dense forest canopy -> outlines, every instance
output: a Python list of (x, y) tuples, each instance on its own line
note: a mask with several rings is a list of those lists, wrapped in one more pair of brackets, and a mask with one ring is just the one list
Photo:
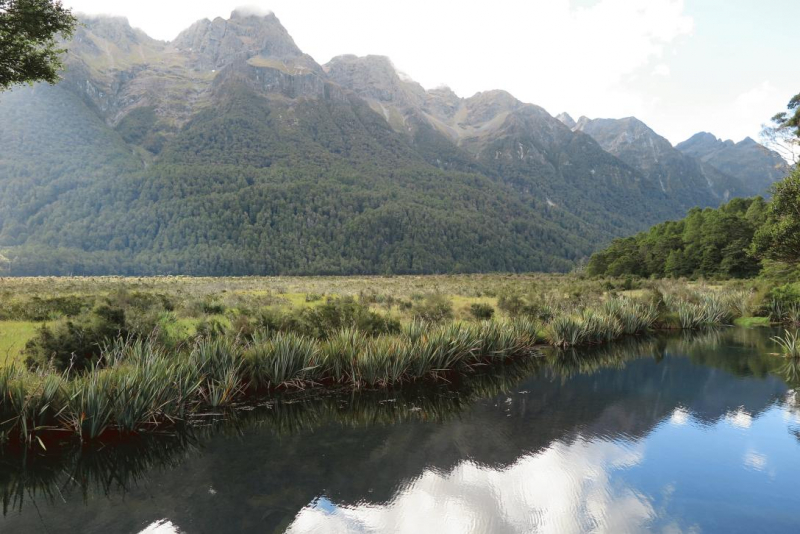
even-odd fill
[(662, 223), (634, 236), (616, 240), (606, 249), (593, 255), (587, 266), (587, 272), (592, 275), (633, 275), (645, 277), (747, 277), (759, 274), (760, 261), (748, 253), (756, 230), (762, 226), (766, 220), (767, 205), (762, 197), (750, 199), (735, 199), (717, 209), (692, 209), (684, 219)]

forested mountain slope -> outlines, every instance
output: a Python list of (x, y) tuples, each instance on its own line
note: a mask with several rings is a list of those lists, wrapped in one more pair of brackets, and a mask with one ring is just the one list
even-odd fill
[(88, 18), (70, 43), (65, 78), (59, 85), (18, 89), (0, 96), (0, 250), (10, 261), (11, 274), (223, 274), (402, 273), (565, 270), (603, 243), (683, 212), (687, 206), (716, 204), (722, 197), (696, 193), (678, 184), (666, 190), (639, 168), (604, 150), (591, 136), (569, 128), (537, 106), (523, 103), (503, 91), (488, 91), (465, 99), (444, 88), (428, 91), (397, 73), (387, 58), (343, 56), (322, 67), (299, 49), (275, 16), (257, 17), (234, 12), (230, 19), (201, 20), (170, 43), (154, 41), (122, 19)]

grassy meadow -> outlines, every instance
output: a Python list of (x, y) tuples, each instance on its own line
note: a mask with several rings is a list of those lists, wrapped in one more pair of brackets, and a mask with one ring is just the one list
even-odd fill
[(799, 321), (794, 285), (775, 287), (761, 280), (718, 283), (599, 278), (589, 279), (574, 275), (532, 274), (370, 277), (197, 278), (183, 277), (133, 278), (0, 278), (0, 347), (3, 357), (0, 375), (0, 439), (44, 446), (47, 436), (65, 432), (90, 441), (113, 433), (127, 435), (182, 424), (193, 414), (230, 407), (283, 389), (332, 388), (383, 389), (424, 382), (452, 382), (549, 351), (607, 343), (660, 330), (697, 330), (720, 325), (754, 326)]

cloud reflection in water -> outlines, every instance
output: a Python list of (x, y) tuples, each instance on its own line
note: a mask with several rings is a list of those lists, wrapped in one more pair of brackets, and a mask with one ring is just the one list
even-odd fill
[(567, 533), (592, 531), (620, 533), (641, 531), (654, 516), (653, 506), (645, 496), (613, 480), (613, 472), (640, 464), (644, 456), (643, 445), (624, 441), (586, 440), (580, 439), (570, 443), (557, 441), (544, 451), (524, 456), (508, 468), (498, 469), (465, 461), (447, 473), (428, 470), (401, 489), (389, 503), (337, 506), (325, 497), (315, 500), (298, 513), (288, 532), (293, 533), (397, 532), (406, 533), (435, 532), (439, 534), (477, 532), (509, 533), (520, 532)]

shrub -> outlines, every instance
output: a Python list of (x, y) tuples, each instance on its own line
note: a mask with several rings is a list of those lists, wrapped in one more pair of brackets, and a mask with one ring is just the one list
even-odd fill
[(453, 310), (451, 302), (443, 295), (438, 293), (429, 295), (423, 300), (415, 304), (413, 308), (413, 318), (431, 323), (437, 323), (453, 318)]
[(256, 322), (252, 321), (247, 315), (240, 313), (235, 315), (234, 315), (230, 321), (230, 326), (226, 329), (229, 335), (233, 337), (239, 337), (246, 340), (252, 339), (258, 330), (259, 328)]
[(396, 333), (400, 331), (399, 321), (372, 311), (366, 306), (361, 304), (351, 297), (330, 298), (324, 303), (315, 307), (302, 310), (297, 320), (286, 321), (281, 326), (281, 330), (294, 330), (300, 333), (321, 339), (325, 339), (334, 333), (343, 329), (354, 328), (366, 335), (371, 336)]
[(519, 315), (525, 305), (525, 301), (519, 295), (515, 294), (503, 293), (498, 299), (498, 307), (510, 316), (515, 317)]
[(126, 311), (135, 310), (133, 309), (142, 311), (155, 309), (167, 311), (174, 311), (175, 307), (171, 299), (166, 295), (159, 293), (154, 293), (134, 291), (130, 291), (123, 289), (110, 294), (106, 299), (106, 303), (110, 306), (125, 309)]
[(15, 301), (4, 307), (3, 314), (3, 319), (9, 319), (33, 321), (47, 321), (65, 317), (75, 317), (92, 308), (93, 298), (70, 295), (45, 298), (34, 296), (27, 300)]
[(489, 304), (485, 303), (473, 303), (470, 307), (470, 313), (475, 319), (482, 320), (487, 320), (491, 319), (494, 315), (495, 311), (493, 307)]
[(213, 301), (203, 301), (201, 308), (204, 313), (210, 315), (220, 315), (225, 313), (226, 309), (225, 305), (221, 303)]
[(196, 338), (214, 339), (222, 337), (226, 334), (227, 327), (219, 318), (209, 318), (205, 317), (196, 325)]
[(35, 337), (26, 344), (24, 350), (26, 364), (31, 368), (51, 366), (60, 371), (71, 369), (82, 372), (98, 361), (101, 355), (103, 344), (116, 337), (127, 337), (128, 333), (124, 310), (103, 305), (89, 313), (85, 313), (74, 319), (66, 319), (57, 323), (52, 327), (46, 325), (41, 328)]
[(800, 307), (800, 284), (785, 284), (771, 289), (767, 297), (767, 304), (764, 311), (773, 321), (780, 322), (793, 322), (789, 316), (792, 315), (798, 318)]

